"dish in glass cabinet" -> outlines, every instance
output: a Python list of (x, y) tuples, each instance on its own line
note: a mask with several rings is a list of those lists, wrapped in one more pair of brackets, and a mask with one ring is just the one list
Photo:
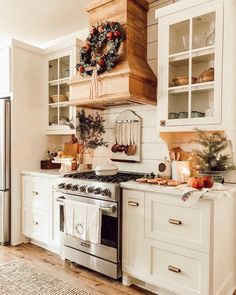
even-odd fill
[[(189, 77), (187, 76), (180, 76), (178, 77), (177, 77), (172, 80), (175, 86), (177, 86), (188, 85), (189, 83)], [(195, 84), (197, 82), (197, 78), (196, 77), (192, 77), (192, 79), (191, 84)]]

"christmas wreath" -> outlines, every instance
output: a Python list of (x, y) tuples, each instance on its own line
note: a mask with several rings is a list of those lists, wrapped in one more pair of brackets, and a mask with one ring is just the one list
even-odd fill
[(119, 22), (109, 22), (107, 21), (91, 28), (90, 33), (86, 40), (85, 46), (82, 47), (79, 58), (79, 62), (76, 66), (77, 71), (83, 76), (92, 76), (94, 67), (95, 68), (96, 66), (98, 74), (111, 70), (116, 64), (119, 56), (118, 52), (122, 42), (125, 38), (125, 33), (123, 28)]

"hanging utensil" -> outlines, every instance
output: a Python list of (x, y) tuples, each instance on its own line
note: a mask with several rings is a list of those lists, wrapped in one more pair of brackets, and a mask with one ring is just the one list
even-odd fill
[(125, 153), (127, 154), (129, 143), (129, 137), (128, 139), (129, 133), (128, 126), (129, 122), (127, 121), (125, 121)]
[(119, 153), (120, 152), (124, 152), (125, 148), (124, 143), (124, 136), (123, 138), (124, 134), (124, 128), (123, 130), (124, 126), (124, 122), (122, 121), (121, 120), (120, 127), (120, 144), (117, 149)]
[(132, 121), (130, 127), (130, 144), (128, 148), (127, 155), (130, 156), (135, 155), (136, 153), (136, 142), (138, 138), (138, 133), (137, 135), (138, 129), (138, 127), (136, 132), (136, 122)]
[(119, 147), (118, 139), (119, 125), (119, 124), (117, 121), (115, 124), (115, 143), (111, 148), (111, 149), (113, 153), (117, 153), (118, 151), (118, 145)]

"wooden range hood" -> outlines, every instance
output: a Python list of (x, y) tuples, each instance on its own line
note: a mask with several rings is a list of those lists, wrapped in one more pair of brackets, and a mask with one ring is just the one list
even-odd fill
[(89, 99), (91, 78), (83, 77), (78, 73), (73, 77), (69, 83), (70, 87), (70, 101), (65, 104), (89, 108), (103, 109), (115, 106), (122, 106), (134, 104), (150, 104), (155, 105), (157, 101), (156, 97), (157, 79), (147, 62), (147, 18), (148, 4), (146, 0), (100, 0), (94, 2), (88, 6), (87, 11), (90, 17), (89, 25), (91, 26), (106, 21), (115, 21), (119, 22), (124, 26), (126, 33), (126, 38), (119, 53), (120, 57), (119, 63), (113, 68), (111, 72), (105, 72), (99, 76), (99, 97), (95, 99)]

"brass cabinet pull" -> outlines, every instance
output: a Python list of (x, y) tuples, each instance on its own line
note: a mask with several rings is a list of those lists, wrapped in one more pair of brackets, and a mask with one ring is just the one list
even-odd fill
[(177, 225), (181, 225), (183, 223), (181, 222), (183, 221), (174, 219), (170, 219), (167, 221), (171, 224)]
[(168, 270), (172, 272), (179, 273), (181, 272), (181, 269), (170, 265), (168, 266)]
[(35, 225), (36, 225), (40, 224), (36, 221), (33, 221), (31, 222)]
[(129, 201), (128, 204), (130, 206), (134, 206), (135, 207), (139, 206), (139, 203), (137, 202)]
[(36, 195), (35, 196), (40, 194), (36, 191), (32, 191), (32, 195)]
[(166, 121), (165, 120), (161, 120), (160, 122), (160, 126), (163, 127), (166, 125)]

